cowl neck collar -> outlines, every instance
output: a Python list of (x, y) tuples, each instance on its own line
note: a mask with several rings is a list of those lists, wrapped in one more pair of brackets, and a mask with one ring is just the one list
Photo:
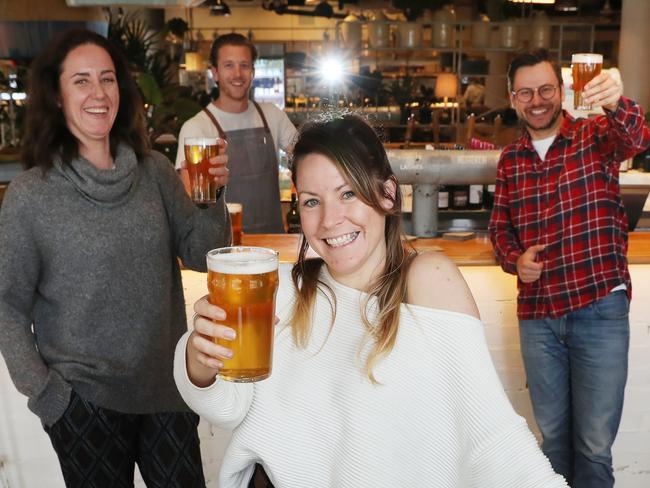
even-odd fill
[(124, 144), (120, 144), (117, 149), (116, 155), (114, 159), (114, 169), (99, 169), (81, 155), (75, 158), (68, 164), (63, 164), (60, 155), (55, 158), (54, 166), (75, 188), (79, 192), (89, 201), (102, 206), (111, 207), (119, 205), (126, 201), (137, 187), (138, 179), (137, 165), (138, 165), (136, 154), (130, 147)]

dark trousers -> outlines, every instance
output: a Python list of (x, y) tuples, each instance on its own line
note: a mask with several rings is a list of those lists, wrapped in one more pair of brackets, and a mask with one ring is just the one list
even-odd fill
[(247, 488), (274, 488), (266, 473), (263, 468), (260, 464), (255, 464), (255, 470), (253, 476), (250, 480)]
[(80, 487), (97, 488), (134, 486), (134, 468), (136, 462), (148, 488), (170, 487), (179, 488), (205, 487), (197, 429), (199, 418), (196, 414), (185, 412), (146, 414), (125, 414), (98, 407), (84, 400), (73, 392), (68, 406), (62, 418), (50, 427), (45, 427), (59, 459), (66, 487)]

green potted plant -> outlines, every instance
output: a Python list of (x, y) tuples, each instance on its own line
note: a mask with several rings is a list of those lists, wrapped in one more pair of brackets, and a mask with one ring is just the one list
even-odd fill
[[(145, 103), (150, 140), (155, 145), (159, 137), (164, 134), (170, 134), (177, 138), (182, 124), (189, 118), (201, 110), (201, 105), (194, 100), (190, 91), (174, 82), (176, 71), (170, 55), (158, 41), (156, 33), (135, 11), (128, 14), (109, 18), (109, 29), (108, 36), (116, 45), (122, 49), (130, 63), (135, 78)], [(175, 35), (184, 35), (187, 25), (181, 18), (178, 22), (168, 21), (166, 28)], [(174, 153), (173, 147), (169, 150)]]
[(170, 55), (173, 60), (178, 61), (182, 52), (183, 43), (185, 38), (185, 34), (189, 31), (189, 26), (186, 21), (178, 17), (174, 17), (166, 22), (163, 32), (170, 49)]

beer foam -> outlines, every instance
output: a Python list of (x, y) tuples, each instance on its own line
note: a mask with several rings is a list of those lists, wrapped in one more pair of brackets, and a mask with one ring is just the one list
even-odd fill
[(602, 54), (590, 53), (579, 53), (574, 55), (573, 53), (571, 61), (573, 63), (577, 63), (598, 64), (603, 62), (603, 58)]
[(241, 203), (227, 203), (227, 208), (230, 213), (233, 213), (242, 212), (243, 208)]
[(278, 267), (278, 256), (267, 253), (251, 250), (251, 251), (235, 253), (220, 253), (208, 254), (207, 262), (209, 270), (215, 272), (225, 274), (261, 274), (275, 271)]
[(193, 146), (193, 145), (204, 146), (211, 146), (218, 145), (219, 137), (186, 137), (184, 140), (184, 145)]

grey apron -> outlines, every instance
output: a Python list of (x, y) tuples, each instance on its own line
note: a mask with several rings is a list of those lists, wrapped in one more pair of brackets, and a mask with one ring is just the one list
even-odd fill
[(211, 112), (206, 108), (202, 109), (209, 117), (216, 128), (221, 138), (226, 139), (228, 143), (227, 153), (228, 157), (229, 179), (226, 195), (227, 201), (241, 203), (243, 207), (243, 232), (248, 233), (284, 233), (279, 188), (278, 162), (273, 139), (265, 117), (260, 107), (256, 102), (252, 102), (257, 110), (263, 122), (263, 127), (225, 132)]

